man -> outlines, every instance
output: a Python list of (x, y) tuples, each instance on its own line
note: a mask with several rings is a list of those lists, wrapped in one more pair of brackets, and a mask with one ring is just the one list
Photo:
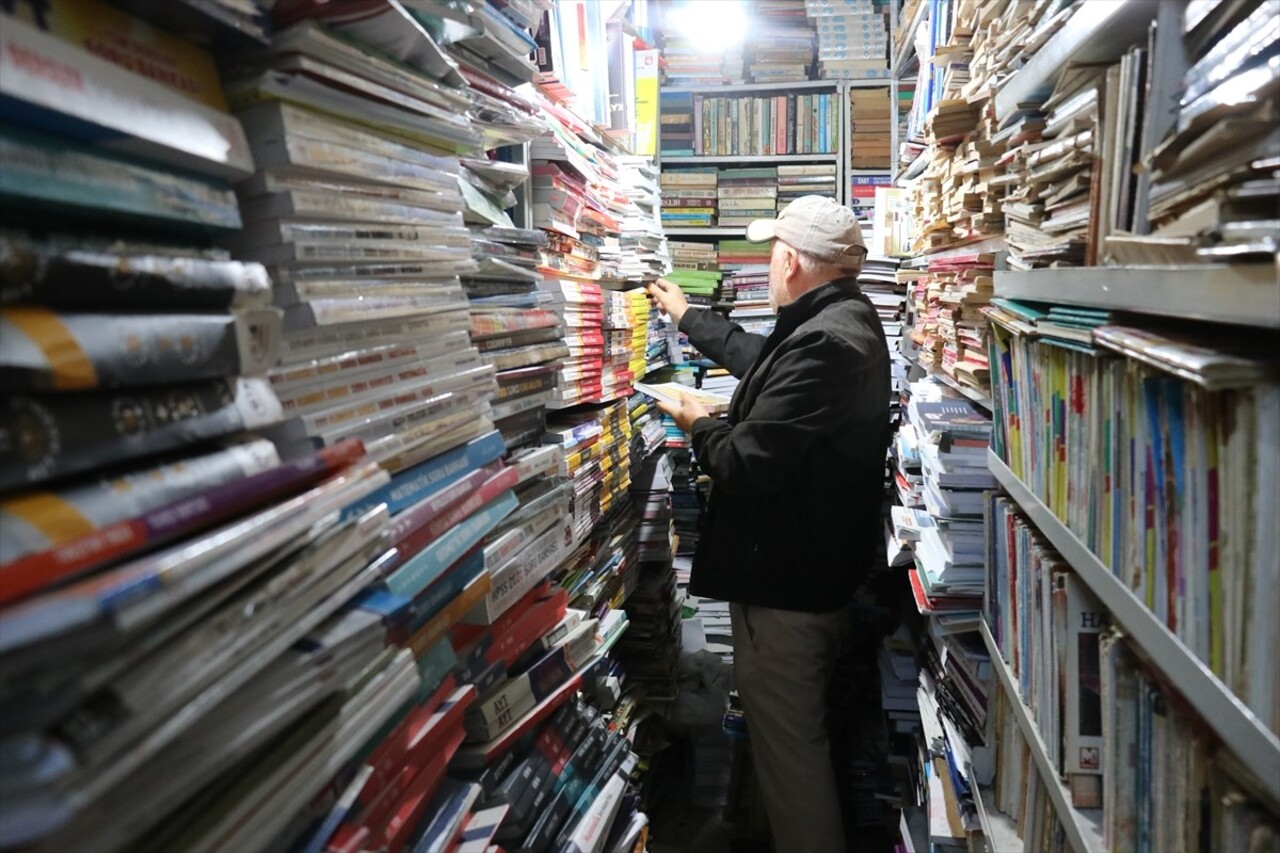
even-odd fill
[(688, 395), (679, 406), (658, 403), (691, 438), (697, 461), (714, 481), (689, 587), (697, 595), (729, 601), (734, 642), (735, 677), (746, 715), (758, 777), (779, 853), (832, 853), (845, 847), (825, 720), (825, 695), (855, 584), (876, 554), (885, 455), (890, 435), (888, 350), (876, 311), (855, 283), (867, 250), (853, 212), (824, 197), (806, 196), (796, 200), (774, 219), (753, 221), (746, 233), (751, 242), (772, 241), (769, 302), (778, 315), (775, 329), (767, 338), (749, 333), (710, 310), (690, 310), (678, 286), (661, 279), (648, 291), (699, 349), (741, 379), (725, 420), (717, 420)]

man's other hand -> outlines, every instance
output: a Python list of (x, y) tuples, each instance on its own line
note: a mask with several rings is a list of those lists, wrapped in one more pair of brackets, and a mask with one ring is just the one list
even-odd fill
[(701, 404), (689, 395), (681, 392), (679, 406), (656, 398), (655, 401), (659, 409), (673, 418), (680, 429), (687, 434), (691, 433), (694, 422), (700, 418), (710, 416), (710, 412)]
[(678, 325), (688, 307), (687, 299), (678, 285), (664, 278), (660, 278), (647, 284), (646, 289), (649, 295), (653, 297), (662, 311), (670, 316), (674, 322)]

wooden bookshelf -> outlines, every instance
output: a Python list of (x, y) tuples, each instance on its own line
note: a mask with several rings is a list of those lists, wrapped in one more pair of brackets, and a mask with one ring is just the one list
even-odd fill
[(1090, 267), (1017, 271), (995, 271), (995, 291), (997, 295), (1018, 299), (1037, 300), (1265, 328), (1280, 328), (1280, 297), (1274, 264), (1222, 264), (1157, 267)]
[(1280, 802), (1280, 738), (1269, 728), (1124, 585), (1100, 559), (1041, 502), (992, 450), (988, 452), (988, 468), (1006, 491), (1108, 609), (1140, 655), (1159, 671), (1164, 680), (1181, 694), (1270, 799)]
[[(1102, 810), (1079, 810), (1072, 805), (1069, 793), (1058, 774), (1045, 743), (1027, 705), (1022, 700), (1016, 679), (1001, 655), (984, 617), (980, 626), (980, 632), (987, 647), (997, 678), (1007, 695), (1012, 713), (1030, 750), (1044, 786), (1063, 826), (1070, 846), (1078, 853), (1089, 853), (1106, 850), (1101, 830)], [(1023, 849), (1019, 846), (1007, 849)]]

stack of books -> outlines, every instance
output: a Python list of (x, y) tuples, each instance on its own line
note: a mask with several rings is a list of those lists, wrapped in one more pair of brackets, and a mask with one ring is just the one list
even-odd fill
[(495, 425), (510, 449), (538, 442), (545, 422), (545, 406), (555, 391), (561, 360), (570, 353), (564, 344), (560, 313), (543, 306), (538, 287), (543, 275), (537, 270), (541, 250), (548, 243), (544, 231), (493, 227), (473, 229), (473, 252), (477, 254), (480, 270), (462, 280), (470, 301), (472, 343), (481, 352), (481, 358), (496, 369), (497, 391), (492, 405)]
[(625, 207), (620, 218), (620, 261), (617, 272), (621, 279), (632, 283), (651, 281), (670, 269), (671, 260), (664, 236), (660, 214), (662, 203), (659, 186), (659, 170), (649, 158), (632, 155), (620, 155), (615, 158), (618, 170), (618, 180), (623, 191), (633, 204)]
[(629, 448), (631, 428), (626, 400), (621, 400), (602, 406), (584, 407), (554, 414), (548, 427), (548, 440), (558, 445), (565, 453), (565, 462), (562, 471), (570, 480), (573, 490), (571, 522), (575, 547), (585, 542), (595, 525), (611, 508), (614, 501), (624, 495), (630, 482)]
[(722, 273), (717, 270), (699, 270), (677, 269), (668, 274), (666, 278), (679, 286), (684, 293), (690, 305), (701, 307), (712, 307), (720, 297)]
[(779, 189), (778, 185), (779, 167), (721, 168), (717, 176), (718, 214), (718, 225), (730, 227), (744, 227), (752, 221), (763, 218), (773, 218), (777, 210)]
[(698, 153), (695, 143), (695, 97), (692, 92), (667, 89), (663, 89), (660, 94), (660, 119), (659, 148), (662, 156), (692, 156)]
[(850, 167), (854, 169), (889, 169), (892, 149), (892, 129), (895, 119), (890, 88), (854, 88), (849, 91), (850, 126)]
[(720, 240), (718, 246), (718, 253), (720, 268), (726, 272), (746, 266), (762, 265), (767, 267), (770, 261), (772, 250), (772, 243), (753, 243), (741, 238), (741, 240)]
[(753, 83), (795, 82), (811, 79), (816, 34), (805, 16), (804, 9), (795, 0), (757, 0), (751, 5), (752, 25), (756, 33), (752, 42), (747, 71)]
[(986, 394), (990, 387), (990, 367), (987, 347), (990, 325), (982, 310), (990, 301), (993, 293), (993, 257), (989, 254), (973, 254), (931, 262), (927, 275), (915, 281), (913, 292), (915, 323), (911, 333), (912, 341), (918, 351), (919, 365), (928, 372), (939, 373), (979, 393)]
[(587, 401), (600, 398), (603, 393), (604, 337), (602, 332), (604, 293), (598, 283), (548, 275), (538, 284), (542, 295), (541, 305), (559, 316), (559, 326), (563, 331), (563, 343), (568, 349), (567, 355), (559, 364), (555, 389), (547, 404), (549, 408), (558, 409), (574, 406)]
[(673, 241), (668, 243), (672, 258), (672, 265), (674, 270), (715, 271), (719, 270), (717, 244), (713, 242)]
[(800, 197), (808, 195), (818, 195), (834, 199), (838, 198), (837, 169), (836, 163), (829, 164), (793, 164), (781, 165), (777, 167), (777, 213), (781, 213), (790, 202)]
[(663, 169), (660, 178), (662, 200), (661, 222), (664, 227), (674, 228), (710, 227), (716, 224), (717, 206), (717, 170), (713, 166), (681, 169)]
[(897, 278), (899, 264), (898, 259), (876, 254), (868, 254), (857, 280), (860, 288), (872, 303), (882, 324), (891, 357), (899, 356), (905, 307), (906, 285)]
[(644, 334), (644, 325), (647, 321), (647, 311), (638, 319), (633, 309), (633, 294), (643, 299), (643, 291), (635, 289), (630, 291), (604, 290), (602, 334), (604, 348), (603, 355), (601, 402), (630, 395), (632, 382), (643, 374), (633, 374), (632, 366), (636, 333)]
[[(726, 279), (727, 284), (733, 288), (733, 309), (730, 317), (747, 331), (759, 334), (768, 334), (772, 329), (776, 321), (775, 311), (770, 305), (769, 269), (767, 265), (756, 264), (741, 266)], [(737, 384), (725, 382), (731, 388)]]
[(805, 11), (817, 33), (820, 77), (824, 79), (859, 80), (889, 78), (889, 3), (878, 0), (805, 0)]
[(713, 85), (743, 83), (744, 65), (741, 44), (730, 46), (721, 51), (708, 51), (699, 46), (699, 41), (676, 32), (665, 32), (663, 40), (662, 51), (664, 88), (695, 87)]

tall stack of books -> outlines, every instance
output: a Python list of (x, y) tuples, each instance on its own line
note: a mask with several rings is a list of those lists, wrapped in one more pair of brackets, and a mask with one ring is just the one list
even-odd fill
[(620, 155), (616, 158), (619, 182), (632, 204), (620, 218), (620, 248), (623, 256), (617, 273), (622, 279), (633, 283), (651, 281), (670, 269), (671, 260), (664, 236), (660, 214), (663, 204), (659, 187), (660, 177), (659, 170), (649, 158), (632, 155)]
[(662, 199), (661, 216), (662, 225), (669, 228), (709, 227), (716, 224), (717, 206), (717, 171), (714, 166), (682, 169), (663, 169), (660, 178)]
[(897, 259), (875, 254), (868, 254), (857, 280), (860, 288), (876, 308), (878, 316), (882, 324), (891, 357), (897, 357), (900, 353), (900, 345), (905, 307), (906, 285), (897, 279), (899, 263)]
[(890, 88), (854, 88), (849, 90), (850, 127), (850, 167), (854, 169), (889, 169), (892, 155), (892, 127), (895, 120)]
[(557, 277), (548, 274), (539, 285), (544, 306), (558, 315), (568, 353), (559, 366), (556, 387), (547, 405), (554, 409), (566, 408), (601, 397), (603, 393), (604, 339), (602, 331), (604, 296), (600, 285), (594, 282)]
[(777, 166), (777, 213), (781, 213), (790, 202), (805, 195), (818, 195), (834, 199), (838, 199), (837, 166), (833, 163), (825, 164), (787, 164)]
[(562, 470), (570, 479), (573, 489), (571, 520), (575, 545), (585, 542), (594, 526), (629, 485), (629, 460), (630, 420), (625, 399), (603, 406), (585, 407), (555, 414), (548, 428), (548, 438), (565, 452), (565, 464)]
[(990, 301), (993, 288), (992, 272), (994, 260), (990, 254), (973, 254), (931, 262), (928, 275), (916, 280), (913, 293), (915, 322), (911, 335), (914, 346), (918, 349), (919, 365), (929, 372), (941, 374), (981, 394), (990, 388), (990, 368), (987, 351), (989, 323), (982, 310)]
[(712, 307), (720, 297), (722, 273), (716, 270), (703, 270), (677, 269), (668, 274), (667, 279), (678, 285), (682, 290), (691, 305), (698, 307)]
[(660, 94), (660, 123), (659, 146), (662, 156), (694, 156), (697, 152), (695, 145), (695, 97), (692, 92), (667, 89), (663, 89)]
[(718, 225), (731, 227), (744, 227), (755, 219), (772, 218), (776, 213), (778, 201), (778, 166), (743, 168), (721, 168), (717, 177), (717, 186), (719, 217)]
[(889, 79), (889, 10), (887, 2), (868, 0), (805, 0), (805, 11), (817, 32), (820, 78), (846, 80)]
[[(602, 291), (604, 297), (602, 322), (603, 356), (601, 401), (607, 401), (631, 394), (632, 383), (643, 375), (633, 374), (632, 365), (634, 352), (633, 345), (637, 328), (643, 332), (643, 326), (639, 326), (633, 308), (633, 293), (643, 298), (642, 290), (623, 291), (610, 289)], [(647, 322), (647, 312), (640, 322)]]
[(800, 4), (791, 0), (756, 0), (751, 6), (753, 28), (755, 32), (746, 71), (754, 83), (795, 82), (811, 79), (815, 41), (815, 34)]

